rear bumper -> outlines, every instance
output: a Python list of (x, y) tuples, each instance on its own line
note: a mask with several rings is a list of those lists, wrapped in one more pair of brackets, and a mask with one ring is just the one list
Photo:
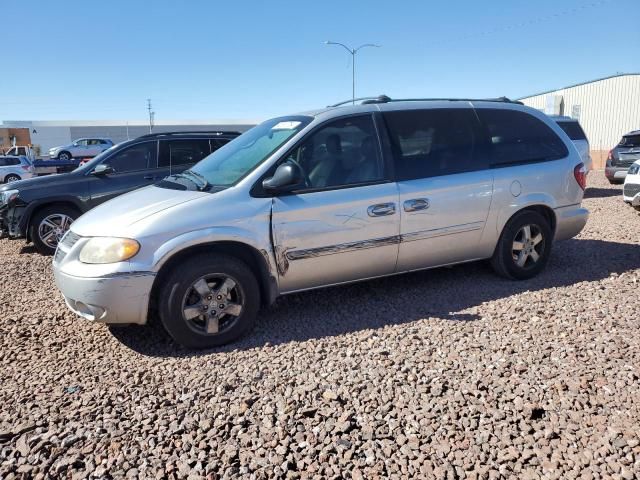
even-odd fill
[(624, 180), (627, 174), (629, 166), (618, 167), (610, 166), (605, 167), (605, 176), (610, 180)]
[(588, 210), (578, 205), (572, 205), (555, 209), (556, 219), (556, 223), (555, 240), (563, 240), (575, 237), (576, 235), (580, 233), (586, 224), (589, 214)]
[(90, 321), (112, 324), (146, 324), (150, 292), (156, 275), (152, 272), (141, 272), (93, 278), (76, 277), (64, 273), (54, 266), (55, 282), (65, 299), (67, 306), (75, 313)]

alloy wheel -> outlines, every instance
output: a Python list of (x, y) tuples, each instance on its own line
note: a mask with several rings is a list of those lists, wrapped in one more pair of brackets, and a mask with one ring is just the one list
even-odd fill
[(521, 227), (515, 235), (512, 245), (512, 257), (517, 266), (521, 268), (529, 268), (536, 264), (540, 259), (544, 251), (545, 240), (540, 227), (534, 224), (529, 224)]
[(195, 281), (187, 291), (182, 303), (182, 310), (184, 319), (190, 328), (200, 334), (213, 335), (218, 334), (232, 327), (242, 313), (244, 300), (242, 289), (236, 280), (225, 274), (210, 274)]
[(49, 247), (55, 249), (58, 243), (70, 227), (74, 220), (69, 216), (65, 214), (57, 213), (59, 214), (53, 214), (46, 217), (42, 220), (38, 227), (38, 236), (43, 243)]

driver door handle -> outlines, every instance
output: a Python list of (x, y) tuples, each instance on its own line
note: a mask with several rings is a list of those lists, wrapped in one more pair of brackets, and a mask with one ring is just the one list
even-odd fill
[(379, 204), (376, 204), (368, 207), (367, 212), (369, 216), (373, 217), (386, 216), (395, 214), (396, 208), (394, 203), (383, 203)]

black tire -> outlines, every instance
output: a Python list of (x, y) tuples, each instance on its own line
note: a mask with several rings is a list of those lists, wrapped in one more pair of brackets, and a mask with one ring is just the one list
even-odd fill
[(640, 211), (640, 206), (633, 206), (633, 207), (636, 211)]
[(21, 177), (15, 174), (10, 174), (5, 177), (5, 183), (8, 183), (21, 180)]
[[(491, 260), (492, 266), (496, 273), (506, 278), (520, 280), (532, 278), (542, 271), (548, 262), (550, 256), (553, 237), (552, 231), (546, 218), (535, 211), (525, 210), (515, 214), (506, 225), (503, 230)], [(518, 260), (514, 258), (515, 246), (514, 241), (526, 246), (522, 250), (525, 263), (522, 267), (518, 265)], [(523, 231), (528, 224), (532, 244), (527, 243), (523, 237)], [(538, 243), (533, 245), (538, 233), (543, 237)], [(532, 248), (535, 253), (528, 253)], [(537, 261), (533, 258), (537, 254)], [(517, 258), (521, 258), (520, 254)]]
[[(253, 328), (260, 305), (260, 295), (259, 286), (254, 274), (246, 264), (232, 256), (211, 254), (194, 256), (169, 272), (160, 288), (158, 300), (158, 311), (164, 328), (177, 343), (189, 348), (200, 349), (220, 346), (236, 340)], [(241, 309), (238, 316), (221, 313), (218, 302), (226, 302), (228, 306), (241, 304)], [(217, 295), (225, 279), (231, 279), (235, 286), (221, 301), (222, 295)], [(223, 316), (214, 323), (219, 329), (217, 333), (207, 333), (206, 329), (211, 316), (216, 313)], [(213, 295), (206, 297), (198, 292), (195, 286), (203, 279)], [(199, 316), (189, 320), (185, 309), (202, 312)], [(214, 304), (205, 305), (209, 300)]]
[(70, 160), (74, 157), (67, 151), (63, 151), (58, 154), (58, 160), (65, 161)]
[(611, 179), (608, 180), (611, 185), (619, 185), (624, 183), (624, 180), (620, 180), (616, 179), (617, 180)]
[[(29, 237), (34, 244), (37, 251), (43, 255), (53, 255), (56, 247), (51, 245), (52, 242), (48, 242), (40, 236), (40, 225), (47, 217), (64, 215), (74, 221), (82, 214), (76, 209), (66, 205), (53, 205), (37, 211), (30, 221), (29, 228)], [(55, 244), (57, 247), (57, 242), (68, 228), (69, 224), (65, 228), (61, 228), (61, 234), (55, 234), (56, 239)]]

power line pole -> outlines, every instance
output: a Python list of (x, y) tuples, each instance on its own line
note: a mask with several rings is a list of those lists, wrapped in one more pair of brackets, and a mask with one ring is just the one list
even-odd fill
[(152, 130), (154, 126), (155, 114), (155, 113), (152, 109), (151, 99), (147, 99), (147, 106), (149, 118), (149, 133), (152, 133)]

